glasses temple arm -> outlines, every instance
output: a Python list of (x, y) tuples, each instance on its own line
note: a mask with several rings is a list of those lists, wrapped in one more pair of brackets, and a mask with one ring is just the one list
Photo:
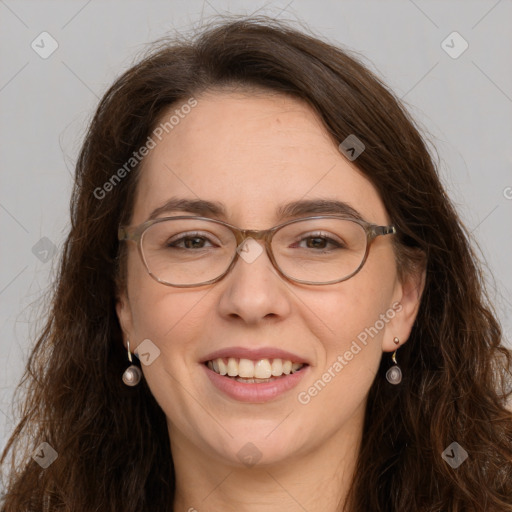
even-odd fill
[(379, 235), (383, 235), (394, 234), (397, 232), (395, 226), (391, 225), (389, 226), (375, 226), (374, 225), (373, 230), (376, 236)]

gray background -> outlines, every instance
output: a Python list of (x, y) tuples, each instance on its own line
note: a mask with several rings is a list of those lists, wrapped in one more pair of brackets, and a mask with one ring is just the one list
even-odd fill
[[(58, 256), (68, 228), (69, 205), (74, 163), (87, 123), (99, 99), (113, 80), (136, 60), (148, 42), (176, 30), (183, 32), (219, 13), (251, 14), (255, 11), (282, 19), (298, 20), (332, 41), (362, 53), (367, 64), (381, 76), (404, 101), (438, 151), (443, 182), (479, 246), (492, 297), (509, 341), (512, 333), (512, 186), (511, 159), (512, 121), (511, 0), (448, 1), (434, 0), (361, 1), (293, 0), (260, 2), (192, 1), (30, 1), (0, 0), (0, 142), (1, 146), (0, 201), (1, 260), (0, 271), (0, 450), (13, 426), (12, 395), (24, 367), (30, 347), (44, 320), (45, 304), (41, 299), (52, 283)], [(59, 43), (56, 51), (44, 60), (31, 46), (33, 41), (43, 47), (40, 34), (45, 30)], [(444, 50), (459, 53), (463, 42), (448, 36), (456, 30), (470, 46), (455, 59)], [(43, 48), (51, 48), (47, 38)]]

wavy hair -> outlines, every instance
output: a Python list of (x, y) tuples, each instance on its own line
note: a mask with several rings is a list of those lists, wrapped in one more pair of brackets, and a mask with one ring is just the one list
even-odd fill
[[(137, 164), (101, 199), (98, 191), (144, 144), (167, 110), (202, 92), (218, 88), (235, 87), (286, 94), (307, 102), (318, 114), (333, 140), (339, 142), (354, 133), (367, 147), (357, 160), (357, 166), (377, 188), (393, 223), (397, 226), (397, 267), (402, 272), (415, 270), (422, 260), (426, 267), (426, 281), (419, 311), (408, 341), (399, 352), (404, 375), (401, 386), (389, 386), (384, 377), (389, 362), (384, 357), (368, 396), (362, 444), (345, 510), (356, 512), (512, 511), (512, 414), (506, 403), (510, 397), (511, 351), (504, 346), (500, 327), (484, 284), (484, 278), (470, 237), (441, 184), (434, 160), (414, 121), (394, 94), (353, 54), (283, 22), (261, 17), (216, 20), (192, 36), (161, 39), (115, 81), (102, 98), (91, 121), (79, 155), (70, 206), (71, 226), (60, 258), (47, 320), (35, 343), (15, 395), (24, 391), (19, 403), (20, 420), (9, 439), (0, 460), (3, 468), (11, 461), (0, 508), (1, 512), (56, 511), (83, 512), (163, 512), (171, 509), (174, 496), (174, 471), (165, 416), (144, 380), (135, 388), (127, 388), (120, 378), (128, 363), (115, 310), (116, 297), (126, 284), (125, 252), (116, 237), (118, 225), (130, 219), (141, 163)], [(470, 455), (456, 470), (443, 460), (441, 453), (456, 440)], [(59, 457), (43, 470), (30, 456), (43, 440), (55, 449)]]

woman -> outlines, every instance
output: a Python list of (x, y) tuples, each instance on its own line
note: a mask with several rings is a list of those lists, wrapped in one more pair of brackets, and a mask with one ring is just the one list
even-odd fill
[(12, 470), (1, 510), (102, 511), (139, 512), (245, 510), (401, 511), (512, 510), (512, 414), (507, 406), (511, 360), (485, 292), (468, 236), (440, 184), (432, 159), (413, 123), (394, 96), (374, 75), (344, 51), (275, 21), (259, 18), (222, 22), (189, 41), (164, 42), (115, 82), (99, 104), (79, 157), (71, 209), (72, 226), (65, 245), (50, 318), (33, 351), (24, 380), (30, 379), (21, 421), (3, 452), (3, 464), (10, 452), (18, 457), (18, 473)]

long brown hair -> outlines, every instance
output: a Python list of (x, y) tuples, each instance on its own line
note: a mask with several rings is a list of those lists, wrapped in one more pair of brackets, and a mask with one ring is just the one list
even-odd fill
[[(287, 25), (264, 17), (221, 20), (189, 39), (160, 40), (137, 64), (123, 74), (104, 95), (91, 122), (76, 165), (76, 176), (71, 202), (71, 228), (64, 245), (48, 320), (32, 351), (18, 392), (26, 387), (20, 409), (21, 419), (5, 447), (0, 463), (6, 464), (8, 453), (12, 453), (9, 477), (1, 506), (2, 512), (45, 511), (165, 512), (173, 507), (174, 472), (165, 416), (143, 379), (135, 389), (125, 386), (120, 378), (128, 363), (115, 310), (116, 295), (125, 284), (125, 255), (117, 240), (117, 227), (130, 218), (141, 164), (135, 165), (103, 195), (98, 192), (146, 141), (168, 108), (215, 87), (240, 86), (287, 94), (305, 101), (316, 110), (334, 140), (340, 142), (353, 133), (367, 146), (355, 163), (377, 188), (393, 222), (398, 228), (398, 269), (413, 269), (421, 253), (426, 263), (426, 281), (419, 312), (408, 342), (399, 351), (404, 377), (400, 386), (389, 386), (384, 376), (389, 361), (383, 356), (379, 372), (369, 392), (362, 442), (347, 509), (353, 512), (465, 511), (470, 510), (512, 511), (512, 414), (505, 404), (510, 395), (511, 353), (502, 345), (502, 334), (484, 287), (482, 274), (469, 236), (440, 183), (433, 160), (413, 121), (389, 89), (350, 53)], [(47, 442), (59, 455), (45, 470), (30, 457), (41, 442)], [(455, 441), (470, 454), (458, 468), (452, 468), (440, 454)]]

